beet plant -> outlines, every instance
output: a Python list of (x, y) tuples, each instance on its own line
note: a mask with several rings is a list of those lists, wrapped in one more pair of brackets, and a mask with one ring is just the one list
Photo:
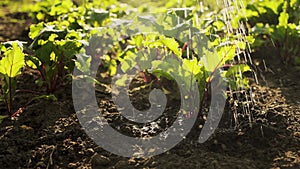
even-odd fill
[(300, 51), (299, 45), (300, 29), (299, 24), (300, 18), (299, 14), (300, 10), (299, 6), (300, 2), (295, 0), (290, 0), (286, 1), (282, 0), (269, 0), (267, 1), (254, 1), (248, 4), (245, 10), (246, 16), (240, 16), (248, 25), (249, 33), (253, 34), (256, 38), (254, 44), (252, 45), (254, 49), (258, 50), (266, 48), (276, 51), (276, 56), (278, 55), (280, 60), (286, 63), (298, 64), (299, 66), (300, 61), (299, 57)]
[(16, 90), (17, 80), (16, 82), (16, 77), (21, 74), (21, 70), (25, 65), (25, 55), (22, 50), (22, 43), (16, 41), (14, 42), (9, 42), (1, 44), (1, 50), (0, 71), (1, 93), (1, 97), (0, 99), (4, 101), (6, 105), (7, 109), (9, 115), (12, 115), (14, 110), (13, 109), (13, 101)]
[(78, 40), (80, 40), (80, 36), (76, 32), (72, 31), (64, 30), (56, 28), (54, 25), (41, 25), (41, 30), (38, 30), (38, 34), (34, 34), (37, 30), (34, 29), (35, 27), (31, 29), (30, 37), (34, 40), (30, 47), (34, 52), (34, 54), (27, 57), (28, 61), (27, 60), (28, 65), (35, 69), (39, 71), (41, 78), (36, 82), (41, 86), (45, 86), (48, 94), (54, 93), (57, 89), (62, 83), (64, 78), (73, 70), (74, 64), (75, 55), (80, 49), (82, 45)]
[(69, 77), (75, 65), (76, 57), (75, 55), (80, 52), (83, 46), (92, 33), (97, 31), (96, 27), (102, 26), (106, 20), (113, 18), (116, 14), (111, 14), (110, 10), (103, 10), (94, 8), (93, 3), (89, 3), (85, 0), (81, 5), (75, 4), (70, 0), (66, 1), (54, 1), (54, 4), (47, 0), (36, 4), (31, 12), (36, 20), (41, 21), (37, 24), (31, 24), (29, 36), (33, 41), (30, 47), (32, 55), (27, 56), (27, 63), (30, 67), (39, 71), (41, 78), (37, 80), (37, 84), (45, 87), (48, 94), (54, 93), (67, 79), (71, 80)]

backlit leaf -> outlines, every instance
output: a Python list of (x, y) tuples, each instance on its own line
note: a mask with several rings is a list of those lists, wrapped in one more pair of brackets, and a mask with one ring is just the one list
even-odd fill
[(18, 43), (12, 43), (12, 49), (10, 49), (4, 53), (4, 59), (3, 57), (1, 61), (0, 59), (0, 73), (1, 73), (9, 77), (14, 77), (20, 74), (22, 72), (20, 71), (25, 65), (25, 55), (22, 51), (20, 47), (19, 48)]

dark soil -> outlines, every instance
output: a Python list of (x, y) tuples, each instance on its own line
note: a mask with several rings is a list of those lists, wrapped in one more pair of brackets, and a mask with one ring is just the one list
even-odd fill
[[(258, 66), (256, 68), (260, 84), (251, 84), (253, 101), (250, 105), (251, 122), (246, 115), (243, 119), (243, 106), (232, 107), (229, 99), (226, 112), (219, 127), (211, 138), (203, 144), (197, 143), (197, 137), (188, 137), (181, 142), (177, 146), (163, 154), (149, 158), (127, 158), (114, 155), (98, 146), (87, 136), (80, 125), (73, 107), (71, 84), (66, 84), (55, 93), (59, 100), (55, 101), (41, 99), (32, 101), (18, 117), (13, 119), (5, 119), (0, 125), (0, 168), (112, 168), (120, 169), (127, 168), (205, 168), (217, 168), (224, 169), (241, 168), (245, 169), (266, 168), (300, 168), (300, 80), (299, 82), (300, 72), (285, 66), (271, 53), (262, 53), (258, 52), (251, 54)], [(25, 91), (43, 92), (34, 82), (37, 77), (35, 72), (28, 69), (18, 79), (18, 92), (15, 99), (15, 108), (24, 107), (36, 94)], [(19, 32), (26, 32), (26, 24), (12, 24), (0, 21), (0, 40), (25, 39), (24, 34)], [(99, 105), (107, 116), (113, 120), (119, 116), (113, 103), (110, 94), (106, 88), (102, 86), (97, 93)], [(5, 107), (1, 102), (0, 106), (1, 116), (6, 113)], [(239, 123), (235, 122), (233, 116), (234, 112), (239, 115)], [(199, 133), (202, 129), (196, 126), (191, 133)], [(244, 96), (242, 92), (237, 104), (242, 104)], [(140, 99), (140, 106), (147, 105), (147, 101)], [(203, 115), (199, 119), (199, 124), (203, 123)]]

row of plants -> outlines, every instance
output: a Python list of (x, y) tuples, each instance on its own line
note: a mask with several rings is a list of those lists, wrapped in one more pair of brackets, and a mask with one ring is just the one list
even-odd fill
[(17, 41), (1, 43), (1, 73), (1, 99), (7, 106), (8, 116), (14, 116), (23, 111), (22, 109), (17, 110), (13, 108), (13, 99), (16, 88), (16, 76), (21, 74), (25, 67), (31, 68), (36, 70), (39, 72), (40, 78), (35, 82), (39, 86), (45, 88), (45, 95), (37, 97), (39, 98), (50, 97), (57, 90), (58, 86), (63, 84), (63, 81), (69, 81), (73, 78), (70, 76), (74, 67), (75, 58), (75, 54), (79, 52), (82, 47), (84, 42), (80, 42), (81, 38), (79, 29), (82, 29), (81, 33), (86, 30), (82, 28), (86, 26), (91, 27), (95, 25), (98, 26), (104, 19), (109, 17), (108, 12), (106, 11), (97, 11), (97, 9), (91, 8), (92, 4), (83, 4), (83, 6), (77, 7), (71, 0), (63, 1), (56, 0), (54, 1), (46, 0), (35, 4), (30, 8), (29, 15), (34, 19), (36, 24), (31, 24), (30, 29), (29, 38), (31, 39), (31, 43)]
[[(247, 4), (246, 8), (243, 10), (246, 15), (238, 17), (248, 23), (248, 29), (249, 33), (255, 37), (255, 42), (252, 47), (257, 50), (267, 49), (276, 51), (275, 53), (277, 53), (275, 59), (279, 59), (286, 63), (297, 65), (299, 66), (300, 62), (299, 44), (300, 40), (300, 0), (265, 0), (263, 1), (253, 1)], [(273, 55), (273, 53), (269, 55)]]
[[(232, 24), (237, 20), (223, 19), (223, 14), (216, 11), (209, 11), (191, 1), (190, 8), (173, 8), (172, 3), (168, 3), (169, 9), (165, 7), (153, 13), (144, 15), (144, 7), (138, 8), (115, 1), (92, 1), (85, 0), (74, 3), (70, 0), (44, 0), (34, 4), (30, 9), (29, 13), (36, 23), (31, 25), (29, 35), (30, 43), (16, 41), (3, 43), (1, 45), (0, 75), (1, 83), (1, 100), (6, 104), (9, 116), (14, 116), (23, 111), (14, 109), (13, 99), (17, 87), (16, 76), (21, 75), (25, 67), (39, 71), (40, 78), (35, 83), (46, 91), (42, 98), (52, 98), (59, 87), (77, 77), (72, 76), (75, 66), (83, 75), (92, 76), (90, 71), (94, 64), (100, 61), (102, 66), (106, 68), (111, 76), (116, 75), (119, 64), (124, 72), (135, 66), (140, 66), (142, 73), (152, 72), (159, 80), (162, 76), (172, 80), (171, 72), (178, 72), (178, 76), (184, 77), (187, 75), (179, 73), (181, 68), (190, 73), (199, 85), (202, 101), (206, 99), (210, 84), (216, 73), (220, 73), (223, 80), (229, 83), (230, 87), (236, 90), (240, 88), (247, 88), (248, 80), (241, 75), (251, 69), (247, 65), (242, 63), (242, 59), (238, 59), (242, 52), (247, 50), (247, 42), (253, 42), (253, 37), (238, 33), (238, 31), (232, 31), (227, 30), (228, 23)], [(164, 59), (173, 62), (180, 61), (182, 68), (166, 66), (164, 70)], [(161, 57), (160, 60), (150, 60), (154, 57)], [(169, 56), (174, 56), (174, 60), (170, 60)], [(118, 84), (123, 85), (121, 79)], [(137, 65), (137, 63), (143, 63), (143, 65)], [(233, 29), (237, 30), (239, 26)]]

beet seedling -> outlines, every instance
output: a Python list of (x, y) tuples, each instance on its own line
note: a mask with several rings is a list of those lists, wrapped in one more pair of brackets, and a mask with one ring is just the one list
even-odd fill
[[(75, 31), (61, 30), (53, 25), (45, 25), (41, 24), (39, 25), (35, 25), (31, 27), (30, 36), (34, 41), (29, 47), (34, 51), (34, 55), (28, 57), (27, 63), (30, 67), (39, 71), (41, 78), (36, 82), (39, 84), (46, 87), (47, 94), (53, 94), (58, 88), (62, 79), (69, 74), (73, 70), (75, 54), (81, 49), (82, 45), (78, 40), (81, 39)], [(40, 31), (37, 27), (41, 27)]]
[(5, 45), (2, 45), (1, 49), (4, 53), (1, 60), (0, 61), (0, 78), (2, 86), (1, 91), (0, 91), (2, 96), (1, 96), (7, 107), (7, 112), (8, 110), (9, 115), (12, 115), (13, 103), (13, 99), (16, 89), (16, 81), (15, 77), (21, 74), (21, 70), (25, 65), (25, 55), (22, 51), (22, 47), (19, 42), (13, 42), (9, 43), (5, 43), (9, 45), (9, 47), (5, 47)]

